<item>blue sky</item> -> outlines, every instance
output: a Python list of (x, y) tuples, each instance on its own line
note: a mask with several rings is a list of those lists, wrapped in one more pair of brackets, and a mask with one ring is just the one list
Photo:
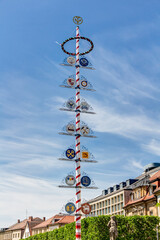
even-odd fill
[(88, 37), (94, 42), (94, 50), (87, 56), (96, 70), (82, 70), (81, 72), (92, 84), (96, 92), (82, 92), (81, 94), (92, 106), (97, 115), (82, 115), (82, 119), (91, 127), (98, 138), (94, 139), (82, 138), (82, 145), (86, 146), (94, 155), (98, 164), (82, 164), (82, 171), (87, 172), (99, 188), (98, 190), (83, 190), (81, 199), (89, 199), (100, 194), (102, 190), (129, 178), (133, 178), (142, 173), (144, 165), (154, 162), (159, 162), (160, 152), (160, 66), (160, 47), (159, 43), (160, 7), (159, 1), (130, 0), (112, 1), (75, 1), (71, 0), (65, 1), (45, 0), (0, 0), (0, 117), (0, 193), (0, 227), (6, 227), (26, 217), (26, 208), (29, 215), (50, 217), (58, 212), (75, 194), (74, 190), (59, 189), (57, 186), (68, 173), (74, 171), (74, 164), (57, 160), (68, 146), (74, 144), (74, 138), (57, 134), (69, 121), (74, 120), (75, 114), (62, 112), (58, 110), (68, 98), (74, 96), (75, 91), (71, 89), (65, 89), (58, 87), (68, 76), (75, 73), (75, 69), (60, 66), (66, 56), (56, 42), (62, 43), (66, 39), (75, 35), (75, 25), (72, 20), (73, 16), (82, 16), (84, 21), (80, 28), (81, 35)]

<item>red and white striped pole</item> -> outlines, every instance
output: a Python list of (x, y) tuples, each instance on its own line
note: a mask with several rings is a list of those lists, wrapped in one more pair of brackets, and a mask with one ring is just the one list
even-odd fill
[[(79, 67), (79, 38), (77, 38), (76, 41), (76, 240), (81, 240), (81, 174), (80, 157), (81, 159), (80, 152), (80, 88)], [(76, 37), (79, 37), (79, 28), (77, 25), (76, 30)]]

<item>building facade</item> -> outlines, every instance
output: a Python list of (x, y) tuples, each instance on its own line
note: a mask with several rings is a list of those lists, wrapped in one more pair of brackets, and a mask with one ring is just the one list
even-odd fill
[(125, 182), (122, 182), (118, 185), (114, 185), (114, 186), (102, 191), (102, 195), (99, 196), (87, 202), (91, 205), (91, 214), (92, 216), (107, 215), (124, 215), (125, 213), (123, 208), (126, 203), (128, 202), (130, 195), (131, 192), (130, 185), (136, 181), (138, 181), (135, 179), (129, 179)]
[(31, 236), (32, 234), (32, 228), (37, 225), (41, 223), (42, 222), (44, 221), (42, 219), (37, 217), (35, 218), (34, 219), (31, 215), (31, 217), (28, 218), (30, 219), (26, 219), (22, 221), (18, 220), (16, 224), (13, 225), (6, 230), (4, 232), (4, 239), (2, 240), (18, 240), (24, 238), (25, 234), (25, 229), (27, 229), (26, 225), (27, 227), (28, 225), (28, 228), (29, 232), (28, 232), (27, 236)]
[(160, 163), (153, 163), (148, 165), (144, 168), (144, 172), (139, 176), (134, 179), (129, 179), (119, 184), (102, 191), (102, 195), (88, 201), (91, 206), (91, 216), (108, 215), (125, 215), (129, 216), (134, 215), (149, 215), (160, 216), (160, 207), (155, 206), (158, 201), (160, 206), (160, 173), (159, 175), (160, 169)]
[(132, 186), (132, 191), (130, 195), (129, 201), (127, 203), (124, 207), (127, 216), (140, 215), (160, 216), (159, 208), (158, 206), (157, 208), (157, 202), (160, 203), (160, 170), (155, 173), (148, 173), (140, 179), (134, 184)]
[(32, 231), (32, 235), (33, 235), (41, 233), (48, 232), (61, 227), (67, 224), (75, 221), (74, 218), (74, 216), (67, 215), (61, 214), (57, 215), (56, 215), (50, 218), (38, 225), (34, 227), (33, 227)]

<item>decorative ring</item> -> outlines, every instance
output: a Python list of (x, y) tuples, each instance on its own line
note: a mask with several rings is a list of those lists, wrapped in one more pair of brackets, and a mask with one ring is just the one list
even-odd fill
[(66, 54), (74, 56), (76, 55), (76, 53), (72, 53), (67, 51), (64, 49), (64, 45), (71, 40), (78, 39), (82, 39), (88, 41), (91, 45), (89, 50), (82, 53), (79, 53), (79, 55), (83, 55), (87, 54), (93, 50), (94, 46), (93, 42), (88, 38), (84, 37), (79, 37), (81, 36), (77, 37), (73, 37), (69, 38), (62, 43), (61, 46), (62, 49)]

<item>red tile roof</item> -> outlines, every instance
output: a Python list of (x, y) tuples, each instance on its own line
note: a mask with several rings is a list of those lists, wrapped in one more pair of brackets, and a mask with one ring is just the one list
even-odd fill
[(64, 215), (56, 215), (52, 217), (41, 223), (34, 227), (32, 228), (34, 229), (43, 228), (47, 227), (47, 226), (52, 224), (53, 219), (62, 219), (60, 218), (64, 217)]
[(17, 223), (8, 228), (7, 231), (9, 231), (19, 229), (24, 229), (27, 222), (27, 219), (24, 220), (19, 223)]
[(20, 229), (25, 229), (26, 223), (28, 222), (32, 222), (32, 224), (36, 224), (37, 222), (37, 224), (41, 222), (42, 220), (43, 222), (43, 220), (37, 217), (35, 218), (31, 219), (33, 220), (29, 219), (25, 219), (19, 223), (17, 223), (8, 228), (7, 231), (10, 231)]
[(59, 224), (67, 224), (71, 223), (75, 221), (74, 218), (74, 216), (65, 216), (63, 217), (58, 221), (54, 223), (54, 225)]
[(158, 177), (160, 180), (160, 170), (154, 174), (150, 179), (150, 181), (153, 181), (157, 179)]
[(144, 197), (136, 200), (129, 200), (129, 201), (124, 207), (128, 206), (129, 205), (133, 205), (131, 204), (137, 203), (143, 201)]
[(131, 200), (123, 207), (127, 207), (129, 205), (135, 204), (136, 203), (145, 201), (149, 200), (153, 198), (157, 198), (153, 195), (155, 194), (149, 195), (149, 193), (146, 194), (148, 195), (146, 195), (142, 198), (135, 200)]

